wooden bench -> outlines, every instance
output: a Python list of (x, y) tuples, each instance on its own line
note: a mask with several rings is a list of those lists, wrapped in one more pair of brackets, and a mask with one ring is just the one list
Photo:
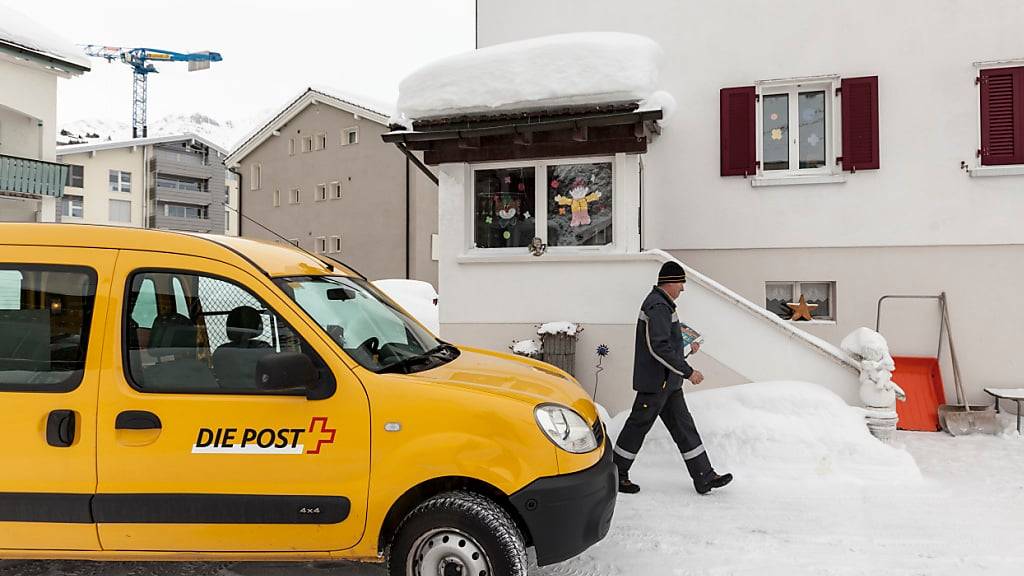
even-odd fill
[(1017, 428), (1018, 435), (1021, 431), (1021, 416), (1022, 418), (1021, 408), (1024, 401), (1024, 388), (1009, 389), (997, 388), (985, 388), (984, 391), (993, 397), (995, 402), (995, 408), (997, 413), (1000, 411), (999, 402), (1002, 399), (1014, 401), (1016, 404)]

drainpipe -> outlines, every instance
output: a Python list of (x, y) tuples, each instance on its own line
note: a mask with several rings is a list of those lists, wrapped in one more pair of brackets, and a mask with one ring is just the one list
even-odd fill
[(405, 164), (405, 275), (406, 279), (410, 279), (411, 255), (411, 223), (410, 218), (411, 208), (410, 204), (411, 200), (411, 186), (410, 179), (411, 173), (410, 162), (407, 156)]
[(242, 226), (243, 218), (241, 217), (242, 211), (242, 174), (234, 169), (225, 166), (227, 170), (237, 176), (238, 186), (238, 191), (237, 195), (238, 203), (237, 210), (238, 216), (237, 220), (238, 224), (238, 236), (242, 238)]

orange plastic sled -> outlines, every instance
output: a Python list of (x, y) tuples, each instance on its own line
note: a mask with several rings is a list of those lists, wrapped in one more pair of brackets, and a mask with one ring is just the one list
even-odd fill
[(896, 368), (891, 378), (906, 392), (907, 401), (897, 402), (896, 410), (899, 417), (898, 428), (902, 430), (921, 431), (940, 431), (937, 411), (939, 405), (945, 404), (944, 389), (938, 359), (933, 357), (894, 357)]

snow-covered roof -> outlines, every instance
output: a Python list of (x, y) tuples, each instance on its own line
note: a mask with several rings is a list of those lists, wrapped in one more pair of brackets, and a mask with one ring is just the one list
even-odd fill
[(304, 89), (284, 106), (268, 116), (264, 122), (257, 123), (255, 129), (240, 139), (234, 150), (230, 153), (226, 162), (229, 166), (235, 164), (247, 155), (308, 106), (314, 102), (326, 104), (373, 121), (385, 126), (389, 126), (389, 119), (394, 113), (394, 105), (368, 97), (354, 94), (323, 85), (312, 85)]
[(198, 135), (190, 133), (183, 134), (121, 140), (59, 146), (57, 150), (57, 156), (63, 156), (73, 154), (138, 146), (143, 146), (191, 140), (199, 142), (225, 155), (229, 153), (224, 148)]
[(555, 35), (497, 45), (441, 59), (419, 69), (404, 79), (399, 86), (398, 119), (404, 121), (515, 110), (520, 111), (547, 108), (644, 101), (657, 90), (662, 50), (655, 41), (640, 35), (612, 32), (593, 32)]
[(59, 61), (68, 65), (73, 69), (60, 71), (66, 73), (79, 73), (90, 70), (90, 60), (78, 47), (21, 13), (9, 7), (0, 5), (0, 47), (8, 47), (20, 52), (27, 52), (47, 60)]

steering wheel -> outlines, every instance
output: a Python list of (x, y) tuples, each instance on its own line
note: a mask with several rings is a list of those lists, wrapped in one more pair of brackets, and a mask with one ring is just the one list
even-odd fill
[(371, 355), (377, 354), (379, 351), (379, 338), (372, 336), (368, 338), (357, 347), (357, 349), (361, 349), (365, 348)]

